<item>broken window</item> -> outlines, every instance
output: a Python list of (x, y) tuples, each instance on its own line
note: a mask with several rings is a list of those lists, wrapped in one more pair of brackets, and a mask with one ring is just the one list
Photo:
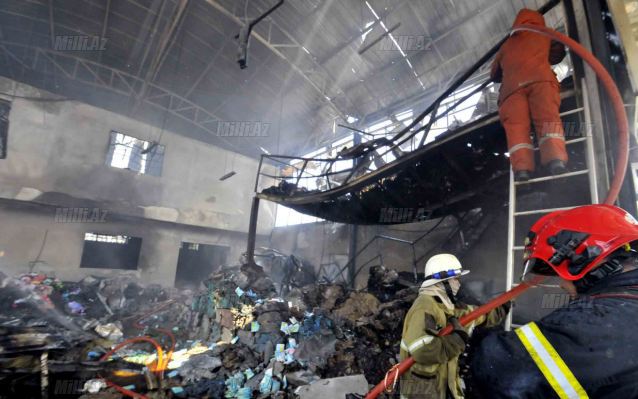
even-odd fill
[(8, 134), (9, 122), (8, 118), (11, 107), (11, 102), (4, 100), (0, 100), (0, 159), (5, 159), (7, 156), (7, 150)]
[(155, 142), (146, 141), (114, 131), (110, 133), (110, 140), (106, 163), (110, 166), (123, 169), (127, 169), (139, 173), (157, 176), (161, 176), (165, 147)]
[(196, 289), (205, 278), (213, 272), (219, 270), (221, 266), (226, 263), (229, 251), (229, 247), (225, 246), (213, 245), (196, 243), (182, 242), (179, 253), (175, 281), (175, 286), (182, 288), (192, 287)]
[(142, 240), (141, 238), (122, 235), (111, 235), (95, 233), (85, 233), (83, 252), (80, 265), (81, 268), (96, 268), (137, 270)]

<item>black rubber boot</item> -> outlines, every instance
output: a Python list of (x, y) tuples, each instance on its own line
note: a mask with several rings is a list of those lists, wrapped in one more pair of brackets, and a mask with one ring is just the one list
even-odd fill
[(561, 160), (553, 160), (548, 163), (547, 167), (549, 171), (553, 176), (563, 174), (567, 172), (566, 163)]
[(519, 171), (515, 171), (514, 174), (514, 180), (517, 182), (522, 182), (527, 181), (531, 179), (531, 172), (526, 170), (523, 170)]

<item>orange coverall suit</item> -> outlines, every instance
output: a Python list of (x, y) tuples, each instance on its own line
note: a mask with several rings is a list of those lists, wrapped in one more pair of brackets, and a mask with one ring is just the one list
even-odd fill
[[(563, 45), (537, 33), (526, 31), (519, 31), (513, 33), (504, 43), (497, 54), (491, 68), (491, 79), (496, 82), (502, 82), (499, 95), (499, 116), (506, 133), (511, 164), (514, 171), (534, 171), (534, 160), (533, 147), (530, 136), (532, 120), (538, 136), (541, 156), (541, 164), (545, 165), (553, 160), (567, 161), (563, 128), (559, 113), (560, 101), (560, 90), (558, 81), (550, 65), (559, 63), (565, 57), (565, 50)], [(514, 25), (527, 24), (546, 26), (542, 14), (528, 9), (523, 9), (517, 15)]]

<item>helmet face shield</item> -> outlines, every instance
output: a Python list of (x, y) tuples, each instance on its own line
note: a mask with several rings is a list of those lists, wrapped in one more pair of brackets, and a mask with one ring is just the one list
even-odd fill
[(533, 258), (528, 261), (528, 269), (531, 273), (540, 275), (549, 276), (556, 276), (557, 274), (555, 270), (548, 264), (540, 259)]

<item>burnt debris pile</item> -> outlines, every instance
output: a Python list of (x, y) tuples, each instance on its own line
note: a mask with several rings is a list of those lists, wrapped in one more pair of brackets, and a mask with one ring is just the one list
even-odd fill
[(64, 282), (52, 277), (35, 273), (2, 278), (0, 300), (0, 391), (23, 397), (57, 396), (91, 398), (145, 397), (150, 398), (313, 398), (321, 391), (325, 397), (343, 397), (347, 394), (364, 394), (370, 385), (384, 378), (385, 372), (397, 362), (403, 317), (418, 293), (401, 282), (396, 272), (380, 267), (372, 269), (368, 290), (355, 291), (338, 284), (309, 283), (308, 278), (291, 279), (283, 290), (257, 264), (222, 269), (205, 280), (200, 290), (182, 290), (146, 284), (129, 274), (108, 278), (88, 277), (78, 282)]

